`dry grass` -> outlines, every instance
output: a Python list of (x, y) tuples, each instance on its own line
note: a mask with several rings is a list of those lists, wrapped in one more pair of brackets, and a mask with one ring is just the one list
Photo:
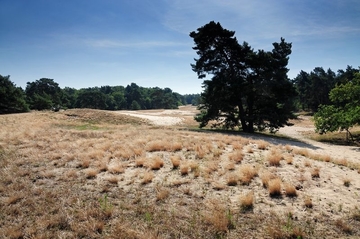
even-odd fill
[(230, 154), (229, 155), (229, 159), (237, 163), (239, 163), (243, 160), (244, 156), (244, 155), (241, 149), (238, 149), (236, 150)]
[(296, 197), (297, 195), (297, 191), (295, 187), (295, 186), (290, 183), (285, 183), (284, 186), (285, 191), (285, 195), (289, 197)]
[(252, 191), (250, 192), (249, 192), (245, 194), (240, 197), (240, 206), (243, 211), (251, 210), (253, 208), (254, 204), (254, 192)]
[(173, 167), (173, 169), (174, 169), (178, 168), (180, 164), (181, 158), (179, 155), (173, 155), (175, 156), (171, 156), (170, 159), (172, 163)]
[(146, 184), (151, 183), (155, 176), (153, 172), (149, 171), (145, 172), (142, 176), (142, 184)]
[(267, 148), (267, 146), (268, 148), (270, 144), (267, 142), (263, 140), (260, 140), (256, 142), (257, 144), (258, 149), (262, 150), (266, 150)]
[(158, 170), (164, 166), (164, 162), (163, 160), (160, 156), (156, 155), (151, 158), (147, 160), (146, 165), (149, 168), (153, 170)]
[(311, 173), (311, 177), (314, 178), (320, 178), (320, 170), (317, 166), (316, 168), (312, 169)]
[(304, 201), (304, 206), (307, 208), (312, 208), (313, 206), (312, 200), (310, 196), (305, 196)]
[[(343, 155), (349, 162), (339, 167), (326, 163), (327, 159), (321, 154), (315, 155), (309, 149), (309, 157), (294, 153), (293, 146), (277, 146), (247, 139), (236, 133), (189, 131), (183, 126), (166, 127), (152, 126), (130, 117), (123, 117), (117, 112), (89, 110), (67, 110), (63, 112), (32, 112), (28, 114), (0, 115), (0, 238), (230, 238), (344, 238), (350, 235), (356, 238), (360, 236), (359, 210), (355, 208), (358, 198), (359, 176), (355, 170), (360, 169), (349, 156)], [(286, 160), (291, 156), (291, 164), (286, 161), (279, 167), (268, 167), (267, 154), (272, 151), (277, 152)], [(311, 180), (311, 171), (321, 167), (321, 180)], [(341, 186), (345, 177), (351, 178), (350, 188)], [(309, 211), (306, 196), (316, 204)], [(303, 167), (305, 160), (311, 160), (312, 168)], [(291, 216), (282, 213), (291, 209)], [(341, 204), (342, 210), (333, 209)], [(336, 159), (328, 158), (334, 163)]]
[(86, 178), (91, 179), (96, 177), (99, 172), (98, 169), (92, 168), (87, 168), (89, 169), (85, 169), (85, 172), (84, 170), (86, 177)]
[(239, 177), (237, 173), (232, 173), (228, 174), (226, 181), (227, 181), (227, 185), (230, 186), (236, 186), (239, 180)]
[(266, 158), (266, 159), (268, 162), (270, 166), (280, 166), (280, 162), (283, 158), (283, 157), (280, 151), (275, 149), (276, 150), (271, 150), (268, 154)]
[(254, 177), (258, 175), (258, 168), (254, 167), (253, 165), (246, 164), (241, 166), (239, 170), (240, 180), (241, 181), (243, 185), (244, 184), (248, 185)]
[(281, 183), (282, 183), (280, 178), (277, 178), (269, 180), (268, 185), (268, 190), (271, 197), (276, 197), (281, 195)]

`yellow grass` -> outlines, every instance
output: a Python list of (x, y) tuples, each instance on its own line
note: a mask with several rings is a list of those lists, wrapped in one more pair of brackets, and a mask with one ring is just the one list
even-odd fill
[[(230, 238), (345, 238), (350, 235), (355, 238), (360, 236), (360, 225), (356, 190), (359, 186), (358, 165), (344, 155), (346, 162), (338, 163), (335, 158), (314, 154), (309, 149), (307, 153), (294, 152), (295, 146), (276, 146), (248, 138), (237, 132), (232, 133), (186, 130), (186, 126), (155, 126), (146, 124), (140, 119), (124, 116), (117, 112), (77, 109), (60, 112), (33, 112), (24, 114), (0, 115), (0, 238)], [(286, 160), (280, 167), (268, 167), (267, 153), (275, 151)], [(317, 168), (321, 169), (321, 179), (309, 180)], [(303, 165), (308, 159), (313, 166), (307, 168)], [(337, 210), (340, 199), (343, 203), (342, 210)], [(350, 178), (348, 187), (344, 187), (346, 177)], [(286, 210), (292, 210), (292, 216), (284, 215)], [(185, 116), (189, 122), (193, 116)], [(325, 162), (337, 163), (340, 167)], [(331, 196), (323, 195), (326, 190)]]

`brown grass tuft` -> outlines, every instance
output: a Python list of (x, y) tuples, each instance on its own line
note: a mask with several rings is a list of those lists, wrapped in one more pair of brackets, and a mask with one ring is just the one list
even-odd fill
[(246, 165), (241, 165), (240, 170), (239, 168), (240, 174), (240, 180), (242, 183), (243, 184), (248, 185), (254, 177), (258, 175), (258, 169), (248, 164), (244, 164)]
[(236, 186), (239, 180), (239, 176), (235, 173), (230, 173), (227, 177), (227, 185), (230, 186)]
[(174, 155), (170, 157), (171, 163), (172, 161), (173, 169), (174, 169), (178, 168), (180, 165), (181, 157), (178, 155)]
[(311, 177), (314, 178), (320, 178), (320, 169), (318, 167), (314, 168), (311, 172)]
[(239, 163), (243, 160), (244, 156), (244, 155), (241, 149), (239, 150), (237, 150), (229, 154), (229, 159), (235, 162), (235, 163)]
[(155, 176), (153, 172), (151, 171), (147, 171), (143, 174), (142, 179), (142, 184), (146, 184), (151, 183), (153, 179)]
[(257, 140), (257, 145), (258, 149), (262, 150), (266, 150), (266, 149), (269, 145), (269, 143), (263, 140), (259, 140), (258, 142)]
[(268, 190), (271, 197), (273, 197), (280, 196), (281, 194), (281, 179), (279, 178), (274, 178), (276, 179), (271, 179), (268, 183)]
[(135, 161), (135, 166), (138, 167), (144, 167), (147, 160), (145, 157), (138, 157), (140, 158), (136, 158)]
[(162, 187), (157, 186), (159, 187), (154, 188), (156, 189), (156, 201), (162, 201), (167, 198), (169, 197), (170, 193), (171, 192), (167, 189)]
[(266, 158), (270, 166), (280, 166), (280, 162), (283, 158), (283, 156), (282, 156), (280, 151), (276, 150), (271, 150), (268, 154)]
[(313, 206), (312, 200), (309, 196), (305, 196), (304, 202), (304, 206), (307, 208), (312, 208)]
[(290, 184), (291, 183), (287, 183), (284, 185), (285, 191), (285, 195), (289, 197), (296, 197), (297, 195), (297, 191), (294, 185)]
[(263, 187), (268, 188), (269, 184), (269, 181), (272, 179), (276, 178), (276, 176), (270, 172), (268, 171), (263, 171), (260, 176), (263, 186)]
[(252, 191), (240, 197), (240, 206), (243, 211), (251, 210), (253, 208), (254, 200), (254, 192)]
[(146, 166), (151, 169), (154, 170), (158, 170), (162, 167), (164, 166), (164, 162), (162, 158), (159, 156), (153, 156), (153, 157), (149, 159), (146, 163)]
[(98, 169), (92, 168), (87, 168), (89, 169), (85, 169), (85, 172), (84, 170), (87, 179), (91, 179), (97, 177), (95, 176), (99, 173)]

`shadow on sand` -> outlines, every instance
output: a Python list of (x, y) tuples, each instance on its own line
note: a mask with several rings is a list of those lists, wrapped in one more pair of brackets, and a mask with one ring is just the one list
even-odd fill
[(276, 145), (287, 145), (310, 149), (315, 150), (320, 148), (308, 143), (286, 136), (270, 135), (259, 133), (248, 133), (236, 131), (217, 130), (207, 129), (190, 129), (190, 131), (193, 131), (205, 133), (210, 133), (214, 134), (219, 133), (217, 134), (227, 135), (238, 136), (254, 140), (263, 140), (269, 143)]

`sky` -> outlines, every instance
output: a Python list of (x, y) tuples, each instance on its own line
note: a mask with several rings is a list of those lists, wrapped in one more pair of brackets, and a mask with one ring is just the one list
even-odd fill
[(360, 65), (360, 0), (303, 0), (299, 1), (289, 0), (0, 0), (0, 75), (10, 75), (10, 80), (15, 84), (25, 89), (27, 82), (32, 82), (42, 78), (54, 79), (61, 88), (70, 87), (78, 89), (99, 86), (125, 86), (132, 83), (145, 87), (167, 87), (181, 94), (201, 93), (203, 79), (198, 79), (190, 65), (197, 56), (193, 49), (194, 43), (188, 34), (211, 21), (219, 22), (226, 29), (233, 31), (240, 44), (245, 40), (254, 50), (263, 49), (267, 51), (272, 50), (272, 43), (279, 42), (281, 37), (292, 44), (292, 52), (288, 65), (289, 71), (288, 75), (291, 80), (302, 70), (309, 72), (316, 67), (330, 68), (334, 71), (345, 68), (349, 65), (357, 69)]

